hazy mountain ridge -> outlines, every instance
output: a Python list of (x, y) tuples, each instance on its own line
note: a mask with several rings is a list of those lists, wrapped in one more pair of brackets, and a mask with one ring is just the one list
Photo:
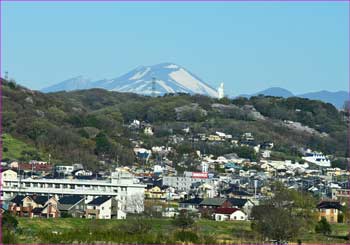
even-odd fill
[(277, 87), (272, 87), (250, 95), (248, 94), (244, 94), (237, 96), (240, 97), (245, 97), (250, 98), (250, 97), (259, 95), (259, 94), (267, 96), (273, 96), (286, 98), (293, 97), (298, 97), (305, 98), (313, 100), (319, 100), (324, 102), (333, 104), (333, 105), (339, 109), (343, 107), (345, 101), (349, 100), (349, 93), (345, 91), (339, 91), (333, 92), (324, 90), (313, 92), (306, 93), (302, 94), (294, 94), (288, 90), (283, 88)]

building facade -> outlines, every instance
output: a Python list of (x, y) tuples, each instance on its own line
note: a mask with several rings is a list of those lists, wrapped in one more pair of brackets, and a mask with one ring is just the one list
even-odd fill
[(110, 179), (102, 180), (65, 179), (34, 179), (30, 178), (22, 179), (12, 170), (8, 170), (1, 173), (2, 177), (1, 182), (2, 185), (1, 200), (7, 200), (17, 195), (50, 195), (55, 196), (58, 198), (68, 195), (83, 195), (87, 203), (100, 196), (113, 196), (116, 200), (121, 201), (122, 209), (130, 213), (139, 213), (144, 211), (144, 189), (146, 186), (135, 181), (133, 175), (125, 171), (112, 172)]

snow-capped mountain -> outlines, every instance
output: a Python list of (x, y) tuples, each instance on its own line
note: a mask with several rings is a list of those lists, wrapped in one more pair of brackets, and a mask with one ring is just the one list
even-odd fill
[(91, 85), (91, 80), (86, 78), (82, 76), (76, 76), (78, 77), (71, 78), (59, 83), (49, 87), (44, 88), (40, 91), (47, 93), (50, 92), (65, 91), (69, 91), (78, 90), (89, 89)]
[[(85, 84), (83, 81), (80, 87), (76, 85), (82, 80), (70, 79), (58, 84), (42, 90), (44, 92), (51, 92), (63, 90), (68, 91), (80, 89), (83, 85), (85, 89), (92, 88), (101, 88), (112, 91), (129, 92), (147, 95), (152, 95), (153, 77), (155, 82), (154, 87), (154, 93), (157, 95), (162, 95), (168, 93), (180, 93), (180, 92), (192, 94), (201, 94), (213, 97), (217, 97), (218, 95), (217, 91), (209, 85), (183, 67), (172, 63), (163, 63), (151, 66), (141, 66), (115, 79), (106, 79)], [(69, 86), (69, 81), (71, 81), (71, 86)]]

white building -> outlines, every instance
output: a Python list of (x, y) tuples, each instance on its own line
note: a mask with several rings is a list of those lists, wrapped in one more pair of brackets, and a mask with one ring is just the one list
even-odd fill
[(206, 162), (202, 162), (201, 164), (201, 168), (203, 173), (207, 173), (208, 172), (209, 164)]
[(320, 152), (311, 152), (309, 149), (308, 152), (307, 151), (306, 156), (302, 157), (302, 159), (309, 163), (311, 163), (317, 165), (321, 167), (330, 167), (331, 165), (331, 163), (329, 159), (324, 155)]
[(121, 202), (122, 210), (132, 213), (136, 213), (143, 212), (144, 208), (144, 191), (145, 185), (137, 183), (136, 179), (128, 172), (120, 170), (112, 173), (110, 179), (102, 180), (67, 179), (35, 179), (29, 178), (23, 179), (18, 176), (17, 173), (11, 170), (7, 170), (2, 173), (1, 183), (2, 185), (2, 200), (6, 200), (18, 194), (27, 195), (37, 194), (38, 195), (53, 195), (59, 197), (67, 195), (81, 195), (85, 197), (87, 203), (100, 196), (111, 196)]
[(150, 136), (152, 136), (154, 134), (153, 129), (151, 126), (146, 126), (144, 129), (144, 134)]
[(59, 166), (55, 166), (55, 171), (59, 174), (65, 175), (69, 175), (73, 173), (72, 172), (76, 169), (74, 169), (74, 166), (62, 165), (57, 165)]
[(271, 152), (270, 150), (264, 150), (261, 155), (262, 155), (263, 158), (270, 158)]
[(154, 165), (153, 167), (153, 171), (154, 173), (158, 173), (159, 175), (159, 173), (163, 173), (163, 167), (160, 165)]
[(123, 211), (119, 201), (117, 201), (114, 197), (110, 196), (101, 196), (87, 203), (87, 207), (85, 212), (86, 216), (86, 218), (101, 219), (110, 219), (114, 218), (119, 219), (125, 219), (127, 214)]
[(243, 220), (247, 220), (247, 216), (245, 213), (238, 209), (232, 208), (219, 208), (214, 211), (214, 219), (217, 221), (224, 221), (228, 220), (233, 221), (238, 220), (242, 221)]
[(189, 192), (187, 191), (191, 190), (191, 186), (195, 183), (206, 183), (215, 186), (217, 179), (211, 178), (210, 179), (208, 173), (196, 172), (185, 172), (183, 176), (164, 176), (163, 179), (163, 185), (169, 186), (174, 188), (179, 191), (184, 191)]
[(224, 83), (221, 83), (218, 89), (218, 98), (220, 99), (224, 98)]

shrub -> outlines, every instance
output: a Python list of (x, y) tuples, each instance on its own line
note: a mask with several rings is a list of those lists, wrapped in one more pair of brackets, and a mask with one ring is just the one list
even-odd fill
[(175, 241), (179, 241), (188, 242), (198, 243), (199, 239), (198, 235), (195, 232), (191, 231), (185, 231), (181, 230), (183, 231), (176, 231), (174, 235), (174, 237)]
[(325, 235), (330, 235), (332, 231), (331, 230), (331, 226), (328, 222), (325, 217), (322, 217), (320, 221), (316, 224), (315, 228), (315, 232), (317, 233), (321, 233)]

